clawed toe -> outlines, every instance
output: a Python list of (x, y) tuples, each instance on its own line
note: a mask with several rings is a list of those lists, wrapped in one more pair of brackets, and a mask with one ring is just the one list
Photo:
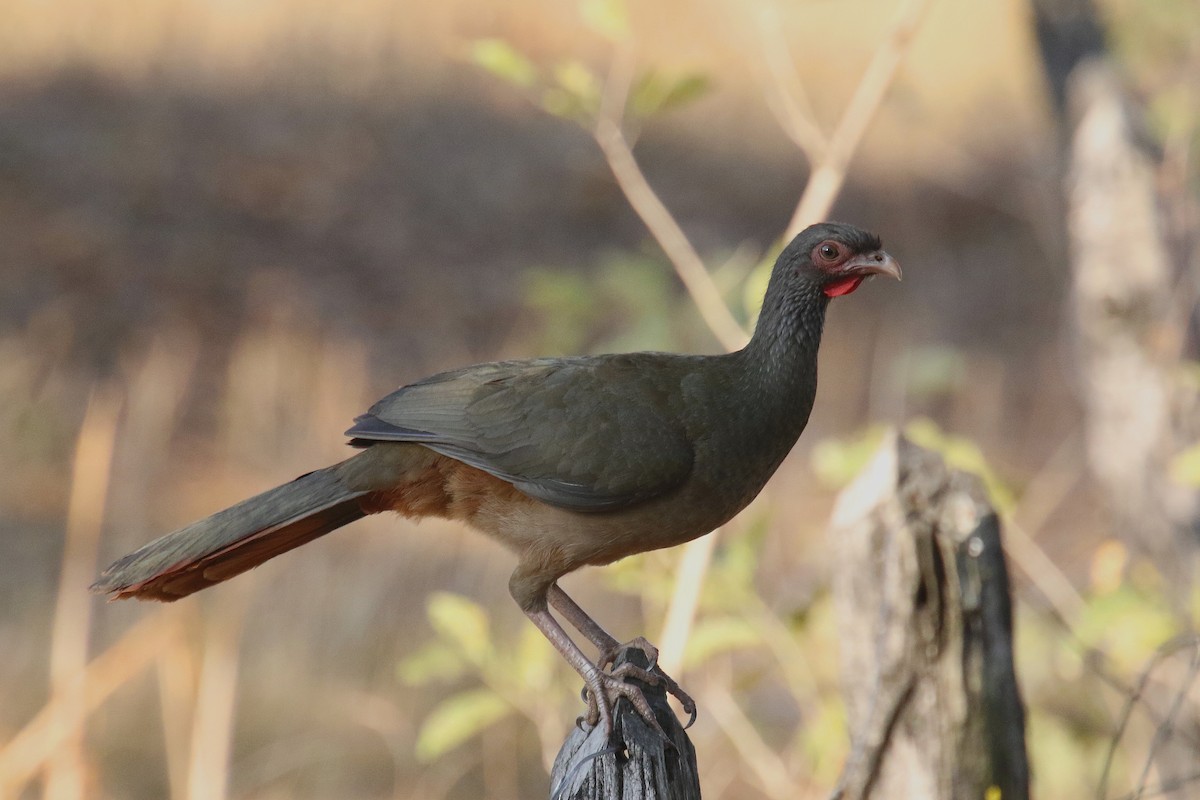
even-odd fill
[(663, 685), (664, 689), (678, 700), (684, 710), (689, 716), (688, 722), (684, 725), (685, 729), (690, 728), (697, 718), (697, 707), (693, 699), (679, 686), (677, 682), (659, 668), (655, 667), (651, 673), (639, 668), (634, 665), (626, 663), (614, 670), (612, 674), (624, 677), (631, 677), (645, 682), (653, 686)]
[[(666, 691), (677, 699), (690, 718), (684, 727), (689, 729), (697, 717), (697, 707), (693, 699), (681, 688), (677, 682), (663, 671), (657, 664), (659, 653), (658, 649), (643, 637), (637, 637), (629, 642), (611, 647), (603, 652), (597, 662), (597, 666), (603, 671), (614, 664), (625, 650), (635, 649), (645, 654), (649, 664), (646, 668), (627, 662), (615, 667), (608, 675), (623, 680), (627, 678), (639, 680), (652, 686), (663, 686)], [(592, 702), (589, 698), (589, 715), (591, 712)], [(590, 694), (585, 686), (585, 693)], [(648, 716), (642, 712), (643, 717)]]
[(602, 725), (607, 737), (611, 737), (614, 728), (613, 709), (620, 698), (625, 698), (653, 730), (666, 739), (666, 735), (656, 718), (642, 691), (638, 687), (623, 680), (623, 676), (598, 671), (585, 678), (588, 709), (584, 719), (589, 726)]

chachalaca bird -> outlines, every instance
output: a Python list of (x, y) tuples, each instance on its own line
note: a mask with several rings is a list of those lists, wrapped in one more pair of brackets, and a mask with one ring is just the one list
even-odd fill
[[(555, 583), (562, 576), (585, 565), (602, 565), (635, 553), (681, 544), (711, 531), (733, 517), (757, 495), (804, 430), (816, 393), (818, 348), (829, 298), (850, 294), (871, 274), (900, 278), (900, 269), (875, 236), (846, 224), (822, 223), (806, 228), (784, 249), (773, 268), (754, 335), (742, 350), (722, 355), (686, 355), (651, 352), (497, 362), (441, 373), (402, 388), (379, 401), (346, 432), (359, 453), (335, 465), (309, 473), (155, 540), (109, 566), (91, 589), (110, 596), (172, 601), (227, 579), (368, 514), (392, 510), (411, 518), (434, 516), (461, 520), (504, 543), (518, 558), (508, 586), (517, 604), (587, 684), (589, 724), (600, 722), (611, 735), (613, 702), (624, 695), (654, 728), (658, 727), (640, 690), (622, 679), (632, 675), (653, 684), (662, 681), (694, 719), (695, 705), (655, 664), (656, 652), (643, 638), (620, 646)], [(607, 670), (622, 646), (646, 649), (652, 668)], [(601, 651), (599, 661), (589, 660), (550, 612), (549, 605)]]

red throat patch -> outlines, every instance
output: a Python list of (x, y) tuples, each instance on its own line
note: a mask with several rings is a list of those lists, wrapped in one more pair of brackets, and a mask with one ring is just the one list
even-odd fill
[(825, 295), (832, 298), (847, 295), (856, 290), (865, 278), (865, 276), (852, 276), (830, 284), (824, 287), (823, 291)]

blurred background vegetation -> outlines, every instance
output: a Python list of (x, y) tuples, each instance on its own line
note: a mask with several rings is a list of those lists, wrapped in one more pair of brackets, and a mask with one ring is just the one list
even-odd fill
[[(753, 317), (759, 265), (772, 257), (810, 169), (782, 103), (803, 101), (805, 120), (832, 131), (896, 13), (897, 0), (643, 0), (637, 3), (449, 0), (436, 4), (363, 0), (0, 0), (0, 770), (0, 796), (127, 798), (510, 798), (543, 795), (548, 761), (579, 710), (576, 681), (506, 597), (509, 557), (490, 541), (446, 523), (369, 519), (178, 606), (104, 605), (81, 595), (97, 565), (179, 525), (345, 454), (340, 431), (370, 402), (401, 384), (451, 366), (500, 358), (631, 349), (716, 350), (721, 348), (620, 188), (587, 128), (617, 49), (636, 68), (628, 130), (644, 173), (696, 248), (740, 323)], [(1080, 396), (1067, 311), (1069, 280), (1060, 90), (1024, 0), (931, 3), (860, 146), (831, 216), (876, 230), (906, 269), (901, 287), (869, 285), (830, 312), (817, 405), (805, 437), (766, 493), (722, 535), (700, 597), (680, 677), (702, 707), (694, 732), (706, 797), (824, 797), (847, 750), (823, 532), (833, 494), (865, 460), (879, 423), (908, 424), (914, 436), (987, 476), (997, 501), (1067, 587), (1052, 590), (1017, 568), (1018, 668), (1028, 706), (1035, 793), (1046, 798), (1094, 797), (1129, 687), (1160, 646), (1196, 629), (1200, 601), (1128, 549), (1086, 473)], [(1165, 161), (1161, 190), (1175, 199), (1174, 240), (1193, 282), (1200, 113), (1200, 12), (1191, 0), (1098, 0), (1098, 20)], [(566, 579), (568, 590), (620, 639), (661, 633), (680, 552), (655, 553)], [(1132, 721), (1112, 760), (1112, 797), (1135, 782), (1160, 717)], [(1200, 449), (1172, 461), (1180, 485), (1200, 485)], [(1178, 379), (1200, 385), (1200, 367), (1183, 360)], [(1194, 292), (1181, 326), (1195, 336)]]

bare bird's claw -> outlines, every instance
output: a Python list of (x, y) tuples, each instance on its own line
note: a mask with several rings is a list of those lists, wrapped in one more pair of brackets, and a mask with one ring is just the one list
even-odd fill
[(628, 677), (640, 680), (652, 686), (662, 685), (668, 693), (675, 697), (689, 716), (685, 729), (690, 728), (697, 719), (697, 707), (693, 699), (681, 688), (677, 682), (663, 671), (657, 664), (659, 653), (658, 649), (643, 637), (637, 637), (629, 642), (617, 645), (601, 653), (596, 665), (603, 671), (615, 663), (622, 652), (629, 649), (635, 649), (644, 653), (649, 663), (649, 667), (644, 669), (633, 664), (626, 663), (614, 669), (610, 674), (614, 677), (624, 678)]
[(611, 738), (614, 728), (613, 709), (620, 698), (625, 698), (645, 721), (649, 727), (666, 740), (670, 741), (655, 717), (652, 709), (639, 688), (623, 680), (620, 676), (597, 670), (585, 677), (588, 711), (584, 719), (589, 726), (602, 725), (607, 737)]

